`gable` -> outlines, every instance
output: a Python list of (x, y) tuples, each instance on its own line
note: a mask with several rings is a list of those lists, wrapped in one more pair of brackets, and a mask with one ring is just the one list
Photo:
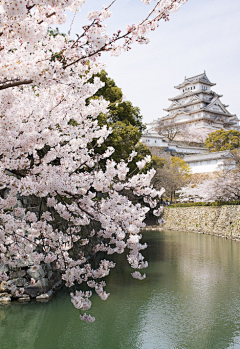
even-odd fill
[(190, 104), (197, 103), (202, 101), (201, 98), (197, 97), (199, 96), (193, 95), (195, 96), (191, 96), (191, 97), (186, 99), (185, 101), (184, 99), (184, 104)]
[(222, 112), (224, 112), (222, 108), (217, 104), (213, 104), (210, 108), (207, 108), (210, 110)]
[(169, 106), (168, 110), (178, 107), (182, 106), (181, 105), (179, 102), (175, 101), (170, 105), (170, 108)]
[(189, 92), (193, 92), (190, 90), (191, 91), (187, 90), (183, 92), (179, 97), (182, 97), (186, 95), (187, 96), (189, 96)]
[(185, 81), (189, 82), (190, 83), (198, 82), (200, 81), (204, 83), (208, 83), (211, 84), (210, 80), (207, 77), (205, 72), (201, 74), (187, 79)]
[(201, 81), (207, 82), (208, 83), (212, 83), (210, 81), (205, 74), (201, 77)]
[(206, 109), (211, 110), (216, 112), (220, 112), (226, 114), (230, 115), (229, 114), (229, 113), (225, 107), (223, 105), (219, 99), (218, 98), (216, 99), (206, 107)]

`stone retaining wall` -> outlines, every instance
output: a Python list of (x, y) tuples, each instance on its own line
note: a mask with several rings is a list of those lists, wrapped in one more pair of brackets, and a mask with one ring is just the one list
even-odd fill
[[(55, 266), (55, 262), (46, 264), (41, 264), (37, 270), (33, 269), (34, 264), (30, 255), (28, 260), (23, 262), (18, 262), (18, 264), (11, 268), (5, 264), (0, 264), (0, 274), (5, 273), (7, 276), (8, 280), (0, 282), (0, 303), (8, 303), (12, 301), (28, 302), (32, 299), (36, 299), (38, 301), (48, 301), (56, 290), (62, 286), (62, 273)], [(80, 250), (87, 258), (90, 258), (93, 252), (94, 245), (88, 244), (83, 246), (80, 241), (75, 243), (74, 249), (69, 254), (73, 259), (78, 258)], [(86, 238), (93, 229), (99, 230), (99, 223), (94, 221), (93, 221), (87, 226), (82, 227), (81, 232), (81, 237)], [(97, 235), (94, 242), (92, 238), (93, 243), (99, 243)], [(63, 227), (60, 222), (59, 229)]]
[(208, 206), (204, 207), (184, 207), (168, 208), (168, 207), (164, 209), (163, 217), (166, 222), (163, 227), (167, 230), (186, 231), (209, 234), (222, 236), (235, 239), (240, 240), (240, 205), (230, 205), (228, 206), (212, 207)]

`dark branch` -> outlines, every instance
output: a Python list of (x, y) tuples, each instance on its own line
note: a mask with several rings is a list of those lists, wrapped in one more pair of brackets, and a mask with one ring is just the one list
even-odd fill
[(7, 83), (6, 84), (2, 83), (1, 87), (0, 85), (0, 90), (3, 90), (11, 87), (15, 87), (17, 86), (30, 84), (34, 81), (32, 80), (24, 80), (22, 81), (15, 81)]
[[(56, 14), (56, 12), (52, 12), (51, 14), (46, 14), (46, 18), (50, 18), (52, 16)], [(43, 20), (42, 20), (37, 23), (40, 24), (41, 24), (45, 21)]]

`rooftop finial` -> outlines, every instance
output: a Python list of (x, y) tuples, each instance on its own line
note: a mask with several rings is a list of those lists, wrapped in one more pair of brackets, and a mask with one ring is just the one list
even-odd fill
[(206, 70), (204, 70), (204, 74), (206, 74)]

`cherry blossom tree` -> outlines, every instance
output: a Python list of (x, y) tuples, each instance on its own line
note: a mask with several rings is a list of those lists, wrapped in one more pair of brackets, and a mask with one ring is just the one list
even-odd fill
[(161, 167), (156, 168), (156, 173), (153, 179), (153, 184), (156, 189), (161, 189), (163, 186), (165, 190), (164, 196), (172, 202), (173, 198), (176, 199), (176, 194), (180, 188), (184, 186), (189, 180), (191, 170), (189, 165), (187, 165), (185, 161), (179, 157), (173, 156), (168, 161), (166, 160)]
[(197, 143), (204, 144), (205, 141), (208, 136), (212, 131), (212, 129), (205, 128), (197, 129), (189, 127), (185, 130), (184, 140), (185, 139), (191, 143)]
[(166, 124), (162, 124), (161, 121), (158, 126), (155, 128), (159, 135), (160, 135), (168, 139), (170, 142), (176, 140), (181, 139), (184, 135), (186, 130), (186, 126), (185, 125), (174, 121), (171, 121)]
[[(147, 266), (140, 251), (147, 246), (140, 243), (141, 236), (139, 232), (144, 226), (144, 217), (149, 208), (137, 204), (133, 205), (121, 192), (125, 190), (133, 190), (135, 195), (144, 197), (147, 206), (155, 207), (155, 214), (160, 216), (160, 210), (156, 206), (163, 190), (157, 191), (150, 186), (155, 170), (150, 170), (145, 174), (139, 173), (129, 174), (128, 164), (136, 154), (132, 153), (127, 162), (115, 162), (107, 159), (115, 149), (109, 148), (102, 155), (95, 153), (95, 148), (103, 143), (111, 131), (104, 127), (98, 127), (97, 116), (101, 113), (107, 113), (108, 103), (102, 99), (90, 99), (103, 84), (97, 76), (90, 84), (90, 78), (101, 71), (103, 67), (99, 58), (104, 51), (114, 56), (129, 49), (133, 43), (147, 43), (146, 33), (156, 29), (160, 20), (168, 20), (171, 11), (175, 11), (188, 0), (163, 0), (155, 1), (148, 15), (140, 23), (128, 26), (124, 32), (120, 30), (109, 36), (104, 21), (112, 15), (110, 11), (116, 0), (103, 7), (101, 12), (93, 11), (88, 14), (88, 21), (74, 41), (69, 35), (53, 34), (48, 28), (65, 22), (67, 11), (79, 11), (86, 0), (2, 0), (0, 7), (0, 54), (1, 58), (0, 101), (0, 142), (1, 146), (0, 185), (1, 194), (0, 203), (0, 262), (14, 268), (20, 261), (31, 261), (33, 269), (37, 269), (41, 264), (51, 263), (62, 272), (62, 278), (68, 287), (85, 282), (92, 289), (104, 300), (110, 295), (104, 290), (105, 282), (100, 280), (108, 274), (114, 263), (106, 259), (100, 260), (97, 267), (92, 266), (90, 256), (104, 250), (108, 254), (121, 253), (128, 248), (127, 260), (135, 270), (131, 276), (142, 280), (145, 276), (138, 271)], [(91, 322), (95, 320), (84, 312), (91, 307), (91, 291), (76, 291), (71, 294), (73, 305), (80, 310), (80, 319)], [(152, 159), (148, 156), (137, 163), (139, 171)], [(8, 275), (4, 272), (0, 276), (0, 281), (7, 281)], [(105, 160), (105, 169), (98, 167), (99, 160)], [(92, 222), (96, 225), (94, 229), (88, 229), (87, 235), (83, 227), (90, 227)], [(25, 291), (12, 288), (16, 295)], [(142, 0), (147, 5), (151, 5), (152, 0)]]
[(196, 183), (192, 182), (186, 186), (181, 188), (182, 189), (178, 191), (180, 201), (184, 202), (188, 201), (195, 202), (209, 202), (217, 200), (216, 196), (219, 192), (216, 187), (216, 178), (211, 178), (205, 179), (199, 183)]
[(182, 188), (178, 193), (181, 201), (203, 202), (226, 201), (232, 201), (240, 199), (240, 172), (235, 170), (236, 171), (224, 171), (218, 174), (214, 177), (206, 179), (202, 182), (198, 184), (191, 184), (187, 186)]
[(239, 155), (239, 151), (234, 150), (231, 154), (232, 154), (232, 158), (225, 160), (224, 164), (220, 165), (218, 171), (204, 176), (197, 181), (193, 176), (193, 180), (186, 186), (182, 188), (178, 191), (179, 195), (181, 201), (205, 202), (220, 201), (231, 201), (240, 199), (240, 174)]

